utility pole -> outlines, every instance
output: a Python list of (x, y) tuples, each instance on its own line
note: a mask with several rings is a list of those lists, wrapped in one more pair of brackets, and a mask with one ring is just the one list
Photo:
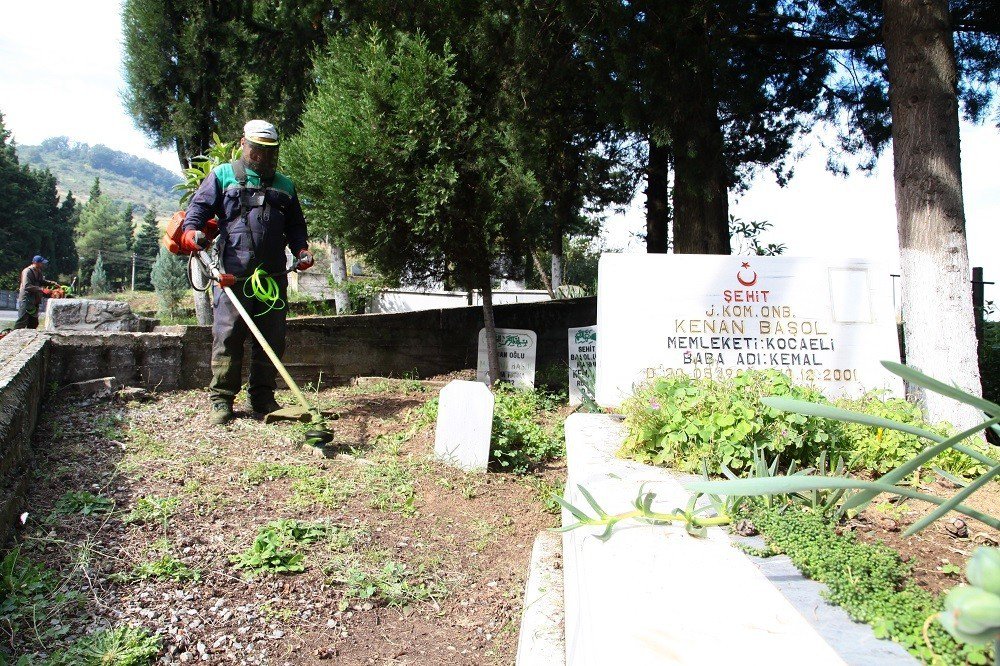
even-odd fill
[(136, 259), (136, 255), (133, 251), (132, 255), (131, 278), (131, 291), (134, 292), (135, 290), (135, 279)]

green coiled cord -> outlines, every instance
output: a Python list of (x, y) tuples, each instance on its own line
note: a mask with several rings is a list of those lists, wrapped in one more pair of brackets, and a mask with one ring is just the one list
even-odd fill
[(256, 317), (264, 315), (275, 309), (283, 309), (286, 305), (280, 296), (280, 287), (275, 278), (258, 266), (251, 275), (244, 280), (243, 292), (245, 297), (254, 298), (268, 306), (267, 310), (253, 315)]

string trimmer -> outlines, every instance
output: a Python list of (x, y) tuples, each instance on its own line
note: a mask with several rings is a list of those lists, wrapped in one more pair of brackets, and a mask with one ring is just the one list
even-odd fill
[(322, 446), (332, 441), (333, 437), (326, 427), (323, 415), (317, 407), (310, 405), (303, 393), (265, 338), (232, 289), (235, 279), (233, 275), (221, 272), (204, 249), (194, 255), (209, 274), (212, 280), (216, 282), (230, 300), (293, 394), (300, 406), (285, 407), (265, 415), (265, 424), (277, 420), (291, 420), (310, 423), (311, 427), (305, 434), (307, 445)]

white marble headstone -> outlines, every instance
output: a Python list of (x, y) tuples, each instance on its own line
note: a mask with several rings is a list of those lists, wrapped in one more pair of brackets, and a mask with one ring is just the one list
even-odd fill
[(569, 368), (569, 405), (580, 405), (582, 401), (581, 385), (584, 381), (581, 372), (589, 372), (592, 376), (596, 376), (597, 342), (597, 326), (587, 326), (589, 327), (568, 328)]
[(454, 380), (442, 389), (440, 393), (435, 435), (435, 457), (446, 463), (468, 471), (485, 471), (488, 464), (494, 404), (494, 396), (488, 387), (481, 382)]
[[(534, 383), (537, 348), (537, 337), (534, 331), (519, 329), (509, 329), (495, 328), (496, 334), (501, 380), (522, 388), (534, 388)], [(488, 363), (486, 328), (479, 331), (478, 343), (477, 380), (488, 383), (489, 361)]]
[(880, 366), (882, 360), (898, 361), (900, 357), (889, 269), (882, 264), (862, 259), (645, 254), (603, 254), (599, 264), (597, 398), (600, 405), (615, 406), (632, 393), (634, 385), (653, 377), (682, 373), (697, 378), (726, 379), (741, 371), (773, 369), (784, 373), (797, 383), (814, 385), (830, 397), (884, 388), (901, 395), (903, 382)]

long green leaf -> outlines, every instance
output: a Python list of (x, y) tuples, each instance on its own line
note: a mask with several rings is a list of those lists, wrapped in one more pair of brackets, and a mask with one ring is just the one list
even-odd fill
[(913, 384), (918, 385), (977, 408), (991, 416), (1000, 416), (1000, 405), (971, 394), (926, 375), (915, 369), (896, 362), (888, 361), (881, 361), (883, 367)]
[(904, 532), (903, 536), (907, 537), (920, 531), (951, 510), (969, 496), (999, 474), (1000, 474), (1000, 466), (997, 466), (981, 476), (961, 490), (930, 513), (912, 525)]
[[(787, 494), (806, 491), (828, 489), (860, 489), (872, 491), (876, 494), (884, 492), (921, 500), (937, 505), (943, 504), (946, 500), (904, 487), (900, 487), (880, 482), (871, 482), (848, 478), (816, 476), (812, 477), (775, 477), (764, 479), (749, 479), (710, 481), (694, 481), (684, 484), (686, 489), (692, 492), (711, 493), (733, 496)], [(957, 505), (953, 510), (978, 520), (996, 529), (1000, 529), (1000, 520), (964, 505)]]
[[(986, 427), (992, 423), (1000, 422), (999, 416), (968, 429), (925, 449), (915, 457), (879, 478), (877, 482), (893, 485), (948, 448), (953, 446)], [(875, 491), (867, 491), (856, 494), (845, 503), (845, 509), (851, 509), (859, 507), (868, 503), (879, 493)], [(996, 461), (990, 464), (995, 465)]]
[(854, 422), (875, 427), (890, 428), (936, 441), (941, 441), (942, 437), (936, 433), (907, 424), (892, 420), (847, 410), (829, 405), (825, 405), (799, 400), (772, 396), (762, 398), (761, 402), (768, 406), (779, 410), (843, 421)]
[(575, 517), (581, 521), (589, 521), (590, 517), (559, 495), (553, 494), (552, 496), (555, 501), (568, 511)]
[(596, 501), (587, 489), (580, 485), (576, 485), (579, 491), (601, 519), (607, 518), (607, 514)]

